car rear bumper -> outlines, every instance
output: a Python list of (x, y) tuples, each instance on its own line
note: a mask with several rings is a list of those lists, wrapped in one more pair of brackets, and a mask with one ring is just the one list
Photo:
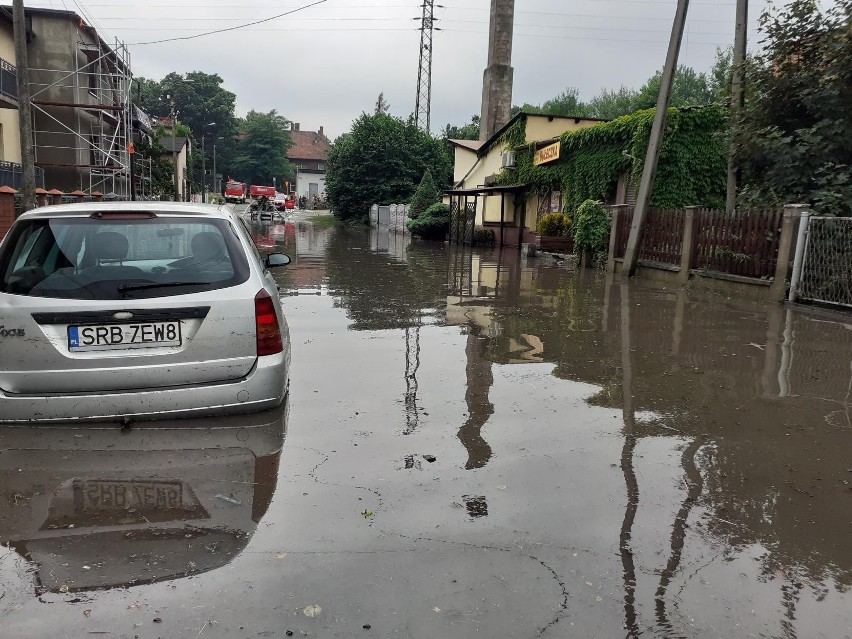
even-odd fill
[(252, 413), (274, 408), (283, 402), (287, 393), (289, 356), (286, 351), (277, 355), (260, 357), (251, 372), (245, 377), (236, 381), (189, 386), (168, 387), (135, 391), (41, 395), (0, 393), (0, 424), (31, 423), (122, 421), (173, 419)]

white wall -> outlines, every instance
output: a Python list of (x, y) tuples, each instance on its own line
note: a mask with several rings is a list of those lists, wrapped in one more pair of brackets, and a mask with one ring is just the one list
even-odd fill
[(300, 172), (297, 177), (297, 182), (296, 187), (298, 196), (309, 196), (309, 183), (316, 183), (318, 186), (317, 194), (321, 195), (326, 191), (325, 174), (307, 173)]

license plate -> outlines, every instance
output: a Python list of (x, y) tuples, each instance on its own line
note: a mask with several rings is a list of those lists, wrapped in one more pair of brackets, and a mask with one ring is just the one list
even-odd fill
[(181, 346), (181, 321), (176, 321), (146, 323), (80, 326), (68, 326), (68, 347), (70, 351), (92, 351), (175, 346)]

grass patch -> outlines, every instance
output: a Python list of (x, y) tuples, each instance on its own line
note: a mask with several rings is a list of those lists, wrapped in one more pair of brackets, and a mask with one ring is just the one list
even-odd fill
[(342, 225), (342, 222), (332, 214), (326, 214), (324, 215), (319, 215), (307, 217), (306, 220), (309, 221), (318, 227), (323, 228), (333, 227)]

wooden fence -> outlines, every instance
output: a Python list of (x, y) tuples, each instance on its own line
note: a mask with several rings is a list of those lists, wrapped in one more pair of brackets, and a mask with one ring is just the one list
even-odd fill
[[(640, 266), (678, 272), (678, 281), (685, 283), (691, 275), (730, 280), (745, 284), (761, 284), (772, 287), (771, 299), (783, 299), (794, 240), (794, 230), (804, 205), (789, 205), (782, 210), (774, 209), (728, 212), (701, 207), (689, 207), (678, 210), (650, 210), (647, 217), (638, 256)], [(616, 263), (621, 261), (625, 254), (634, 212), (624, 205), (611, 208), (613, 222), (610, 249), (610, 270), (616, 270)]]
[(698, 224), (696, 229), (692, 268), (755, 278), (769, 278), (774, 276), (776, 269), (783, 211), (773, 210), (738, 211), (732, 214), (721, 211), (701, 208), (696, 210)]

